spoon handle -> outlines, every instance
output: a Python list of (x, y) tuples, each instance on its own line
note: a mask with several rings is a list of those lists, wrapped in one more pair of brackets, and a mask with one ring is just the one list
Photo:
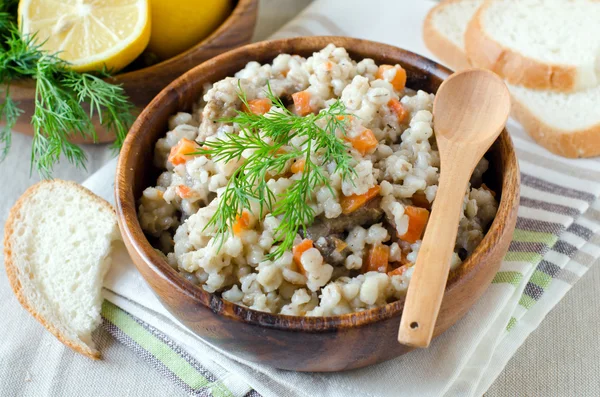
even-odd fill
[(470, 174), (456, 169), (447, 169), (448, 173), (441, 172), (439, 184), (429, 221), (424, 235), (408, 290), (400, 325), (398, 336), (398, 341), (403, 344), (416, 347), (427, 347), (431, 341), (434, 328), (447, 282), (452, 254), (454, 250), (460, 216), (464, 197)]

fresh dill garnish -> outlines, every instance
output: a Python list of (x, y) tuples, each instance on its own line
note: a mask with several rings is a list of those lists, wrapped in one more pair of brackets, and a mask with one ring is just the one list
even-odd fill
[[(355, 174), (352, 157), (349, 153), (347, 143), (336, 135), (337, 130), (344, 134), (349, 114), (341, 101), (337, 100), (327, 108), (316, 114), (301, 116), (292, 113), (272, 91), (268, 82), (265, 96), (271, 101), (275, 110), (262, 115), (239, 111), (235, 117), (219, 120), (225, 123), (238, 124), (240, 133), (226, 133), (225, 137), (206, 141), (197, 154), (208, 155), (216, 162), (243, 161), (232, 175), (219, 199), (216, 211), (206, 226), (215, 230), (219, 249), (229, 235), (236, 220), (246, 210), (252, 212), (252, 202), (258, 203), (260, 219), (266, 211), (279, 218), (280, 223), (275, 232), (274, 239), (279, 245), (268, 256), (274, 260), (292, 248), (294, 240), (300, 228), (304, 229), (314, 221), (315, 213), (310, 204), (312, 192), (323, 185), (336, 194), (321, 166), (333, 163), (342, 180), (349, 180)], [(295, 181), (278, 197), (268, 186), (269, 177), (281, 175), (291, 160), (304, 160), (304, 166), (300, 178)], [(240, 85), (238, 95), (245, 107), (250, 108), (245, 94)], [(242, 159), (244, 154), (251, 152), (248, 158)]]
[(34, 130), (31, 157), (31, 169), (36, 169), (40, 175), (46, 178), (50, 177), (54, 166), (63, 155), (70, 163), (85, 168), (86, 156), (82, 149), (69, 141), (69, 137), (76, 135), (96, 140), (96, 133), (92, 118), (96, 115), (104, 129), (115, 134), (114, 148), (120, 148), (133, 118), (131, 113), (133, 106), (121, 86), (112, 84), (102, 79), (110, 75), (105, 71), (99, 71), (95, 74), (75, 72), (69, 69), (69, 64), (56, 55), (43, 50), (35, 35), (24, 35), (19, 31), (16, 21), (16, 8), (19, 1), (9, 0), (0, 3), (0, 84), (4, 85), (1, 90), (0, 119), (5, 123), (0, 132), (0, 161), (5, 157), (11, 147), (11, 131), (22, 111), (11, 97), (11, 82), (26, 79), (33, 79), (35, 83), (34, 113), (31, 120)]
[(5, 125), (0, 130), (0, 163), (4, 160), (7, 155), (11, 145), (12, 139), (12, 134), (11, 127), (15, 125), (18, 118), (22, 112), (22, 111), (12, 99), (9, 92), (9, 88), (7, 87), (4, 93), (4, 99), (2, 103), (0, 103), (0, 119), (5, 119)]

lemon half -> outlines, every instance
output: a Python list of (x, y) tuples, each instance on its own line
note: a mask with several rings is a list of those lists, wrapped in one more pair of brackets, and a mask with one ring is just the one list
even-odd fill
[(152, 17), (152, 31), (148, 50), (156, 55), (162, 60), (170, 58), (190, 48), (211, 34), (231, 13), (232, 0), (150, 0)]
[(52, 53), (58, 53), (59, 57), (70, 63), (73, 69), (80, 72), (98, 70), (104, 67), (111, 71), (118, 71), (134, 60), (147, 46), (151, 33), (149, 0), (21, 0), (19, 4), (19, 26), (25, 34), (36, 34), (36, 42), (42, 43), (42, 48)]

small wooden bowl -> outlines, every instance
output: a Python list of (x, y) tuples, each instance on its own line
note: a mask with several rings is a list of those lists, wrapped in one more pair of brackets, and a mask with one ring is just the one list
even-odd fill
[[(120, 74), (108, 79), (111, 83), (122, 84), (131, 100), (138, 108), (142, 109), (169, 83), (193, 67), (217, 55), (250, 42), (255, 27), (258, 9), (258, 0), (238, 0), (230, 15), (212, 34), (188, 50), (174, 57), (149, 67)], [(31, 80), (25, 80), (11, 83), (11, 95), (24, 112), (19, 118), (13, 130), (24, 134), (33, 135), (33, 128), (31, 124), (31, 119), (34, 110), (35, 82)], [(75, 143), (103, 143), (114, 141), (114, 135), (106, 131), (94, 119), (98, 136), (98, 141), (94, 142), (89, 138), (74, 136), (70, 140)]]
[[(152, 101), (135, 122), (126, 140), (120, 155), (115, 184), (116, 201), (119, 223), (126, 246), (138, 269), (168, 310), (194, 332), (209, 342), (243, 358), (283, 369), (303, 371), (336, 371), (362, 367), (393, 358), (409, 351), (409, 347), (398, 344), (397, 333), (404, 302), (400, 300), (379, 308), (333, 317), (307, 317), (276, 315), (257, 311), (231, 303), (192, 284), (183, 278), (156, 253), (142, 231), (137, 216), (137, 201), (145, 187), (155, 184), (157, 173), (151, 166), (155, 142), (166, 133), (168, 117), (180, 110), (189, 110), (201, 95), (203, 83), (217, 81), (238, 71), (249, 61), (270, 62), (277, 54), (288, 53), (308, 56), (331, 43), (346, 48), (353, 59), (372, 58), (378, 63), (401, 64), (408, 72), (408, 87), (434, 93), (451, 71), (421, 56), (389, 45), (345, 37), (305, 37), (256, 43), (223, 54), (193, 69), (173, 82)], [(511, 140), (505, 129), (487, 155), (491, 165), (485, 183), (497, 192), (500, 200), (497, 216), (479, 247), (449, 279), (434, 335), (440, 335), (463, 316), (491, 283), (508, 248), (515, 225), (519, 200), (519, 169)]]

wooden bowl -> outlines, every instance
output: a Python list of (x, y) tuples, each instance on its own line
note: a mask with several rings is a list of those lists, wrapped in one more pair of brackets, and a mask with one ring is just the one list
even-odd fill
[[(416, 54), (384, 44), (344, 37), (303, 37), (251, 44), (221, 55), (193, 69), (170, 84), (152, 101), (135, 122), (121, 151), (115, 183), (116, 204), (121, 231), (128, 250), (138, 269), (167, 309), (184, 324), (205, 340), (242, 358), (283, 369), (303, 371), (336, 371), (362, 367), (396, 357), (411, 349), (397, 343), (397, 333), (404, 302), (400, 300), (381, 307), (361, 312), (329, 317), (306, 317), (277, 315), (256, 311), (231, 303), (188, 282), (166, 263), (150, 244), (141, 229), (137, 216), (137, 202), (144, 188), (155, 184), (157, 173), (151, 166), (155, 142), (166, 133), (168, 117), (180, 110), (189, 110), (201, 95), (203, 83), (217, 81), (242, 69), (248, 61), (269, 62), (281, 52), (308, 56), (331, 43), (346, 48), (353, 59), (372, 58), (378, 63), (401, 64), (408, 72), (408, 87), (434, 93), (443, 80), (451, 74), (450, 70)], [(500, 200), (497, 215), (484, 239), (474, 252), (449, 279), (434, 335), (440, 335), (464, 315), (490, 284), (508, 248), (515, 225), (519, 200), (519, 170), (512, 142), (504, 130), (487, 155), (491, 165), (485, 182), (497, 192)]]
[[(193, 67), (217, 55), (250, 42), (256, 22), (258, 7), (258, 0), (237, 0), (236, 4), (231, 13), (223, 23), (209, 36), (188, 50), (176, 56), (149, 67), (119, 74), (108, 79), (111, 83), (122, 84), (134, 105), (142, 110), (166, 85)], [(31, 119), (34, 110), (35, 82), (31, 80), (24, 80), (11, 83), (11, 95), (24, 112), (19, 118), (13, 130), (22, 133), (33, 135), (33, 128), (31, 124)], [(114, 135), (106, 131), (94, 119), (98, 136), (96, 143), (114, 142)], [(70, 140), (75, 143), (94, 143), (91, 139), (75, 136)]]

